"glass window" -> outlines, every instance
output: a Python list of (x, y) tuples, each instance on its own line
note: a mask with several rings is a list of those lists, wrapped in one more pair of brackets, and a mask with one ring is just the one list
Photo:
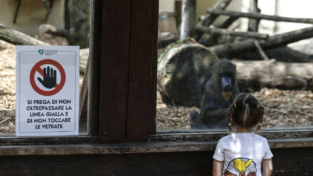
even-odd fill
[(194, 1), (190, 0), (159, 0), (158, 62), (158, 80), (156, 124), (157, 132), (206, 130), (213, 131), (219, 130), (228, 131), (228, 110), (234, 99), (240, 93), (250, 93), (256, 97), (265, 110), (262, 129), (295, 129), (311, 127), (313, 123), (312, 106), (312, 67), (312, 45), (313, 29), (310, 24), (313, 18), (310, 8), (313, 2), (309, 0), (304, 0), (300, 3), (290, 0), (278, 1), (255, 1), (245, 0), (221, 1), (215, 0), (211, 1), (201, 0)]
[[(89, 52), (90, 22), (90, 1), (51, 0), (43, 1), (25, 1), (19, 0), (15, 1), (1, 1), (0, 6), (0, 84), (0, 134), (15, 134), (15, 97), (16, 91), (15, 87), (16, 81), (16, 60), (15, 45), (29, 45), (31, 44), (26, 42), (19, 36), (12, 36), (8, 33), (1, 33), (1, 29), (5, 29), (12, 32), (17, 31), (32, 37), (32, 40), (28, 40), (28, 42), (34, 41), (35, 42), (39, 41), (51, 45), (64, 46), (71, 45), (80, 46), (80, 76), (79, 81), (81, 89), (83, 83)], [(86, 134), (87, 124), (87, 115), (83, 115), (81, 120), (80, 134)]]

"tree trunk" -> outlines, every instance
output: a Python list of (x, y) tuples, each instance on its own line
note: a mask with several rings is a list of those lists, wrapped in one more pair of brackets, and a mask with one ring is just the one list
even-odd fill
[[(278, 12), (279, 10), (279, 6), (278, 8), (279, 0), (275, 0), (275, 16), (276, 16), (280, 13)], [(273, 28), (274, 32), (275, 34), (279, 29), (277, 20), (274, 25), (274, 30)]]
[(195, 14), (196, 4), (196, 0), (183, 0), (182, 5), (182, 21), (181, 25), (180, 40), (186, 39), (187, 37), (191, 37), (192, 31), (194, 27), (195, 23)]
[(86, 69), (87, 63), (89, 56), (89, 48), (85, 48), (87, 49), (81, 49), (80, 52), (80, 58), (79, 67), (80, 65), (79, 69), (80, 67), (79, 71), (80, 69), (80, 74), (84, 75)]
[(255, 32), (242, 32), (232, 31), (225, 29), (215, 28), (203, 27), (197, 26), (195, 29), (199, 31), (210, 33), (216, 33), (221, 35), (225, 35), (236, 36), (248, 38), (259, 39), (265, 40), (269, 38), (268, 34), (263, 34)]
[(18, 31), (11, 29), (6, 27), (1, 24), (0, 25), (0, 39), (5, 41), (14, 45), (34, 45), (47, 46), (50, 45), (46, 43), (36, 39)]
[[(260, 20), (253, 19), (249, 19), (248, 26), (248, 31), (257, 32), (258, 32), (258, 28)], [(250, 12), (253, 13), (260, 13), (260, 9), (258, 7), (258, 0), (250, 0)]]
[(65, 29), (69, 31), (70, 35), (66, 35), (68, 41), (70, 45), (79, 45), (81, 49), (82, 48), (86, 48), (89, 47), (89, 42), (90, 20), (90, 1), (87, 0), (79, 1), (66, 0), (65, 3)]
[[(84, 77), (80, 91), (79, 106), (80, 107), (79, 114), (79, 132), (82, 133), (86, 133), (87, 131), (87, 126), (88, 117), (87, 119), (88, 99), (88, 93), (89, 83), (88, 83), (90, 71), (87, 71), (90, 69), (89, 64), (89, 56), (88, 59), (86, 61)], [(89, 48), (88, 50), (88, 56), (89, 54)], [(80, 54), (81, 56), (81, 51)]]
[[(237, 68), (237, 80), (240, 91), (247, 91), (247, 89), (257, 90), (263, 87), (277, 88), (288, 89), (303, 89), (307, 87), (307, 82), (311, 82), (313, 77), (313, 63), (290, 63), (278, 62), (275, 60), (270, 60), (266, 61), (233, 61)], [(310, 86), (309, 89), (313, 89)]]
[[(191, 39), (187, 39), (182, 42), (173, 46), (160, 57), (157, 70), (157, 75), (158, 91), (159, 91), (163, 102), (168, 105), (185, 106), (191, 107), (193, 106), (200, 107), (202, 97), (206, 82), (211, 78), (212, 74), (211, 70), (215, 62), (219, 60), (210, 50)], [(238, 85), (241, 91), (245, 91), (258, 90), (264, 86), (288, 89), (305, 89), (308, 83), (313, 77), (313, 63), (290, 63), (278, 62), (274, 60), (269, 60), (267, 61), (234, 61), (237, 67), (237, 77)]]
[[(283, 47), (280, 47), (264, 50), (265, 55), (269, 58), (273, 59), (273, 58), (277, 60), (277, 61), (286, 62), (305, 63), (308, 63), (313, 62), (313, 55), (306, 54), (304, 53), (285, 46), (281, 46)], [(242, 60), (251, 60), (249, 61), (256, 60), (263, 60), (264, 58), (257, 52), (251, 52), (247, 51), (249, 52), (244, 52), (244, 53), (236, 57), (236, 58), (240, 58)]]

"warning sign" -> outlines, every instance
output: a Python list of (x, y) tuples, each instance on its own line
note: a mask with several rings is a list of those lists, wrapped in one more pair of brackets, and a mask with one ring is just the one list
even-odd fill
[(79, 47), (75, 46), (17, 46), (16, 49), (16, 91), (16, 136), (49, 136), (72, 135), (78, 135), (78, 111), (79, 99), (78, 95), (79, 91)]
[[(30, 82), (33, 88), (37, 93), (41, 95), (48, 96), (54, 95), (60, 91), (63, 87), (66, 79), (65, 72), (62, 66), (56, 61), (50, 59), (46, 59), (37, 63), (32, 69), (30, 75)], [(43, 76), (43, 78), (37, 77), (38, 80), (45, 88), (52, 89), (51, 91), (48, 91), (40, 89), (36, 84), (35, 79), (35, 75), (36, 71)], [(50, 65), (54, 66), (58, 69), (54, 70), (54, 69), (49, 67), (45, 68), (42, 71), (41, 66), (43, 66), (44, 65)], [(58, 70), (59, 74), (61, 78), (60, 84), (57, 84), (56, 79), (57, 81), (57, 70)]]

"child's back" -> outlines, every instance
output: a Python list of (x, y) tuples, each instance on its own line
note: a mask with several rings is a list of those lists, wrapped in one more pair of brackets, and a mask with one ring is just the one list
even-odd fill
[(254, 133), (235, 133), (227, 136), (219, 140), (215, 153), (213, 157), (216, 160), (220, 161), (224, 161), (223, 170), (224, 175), (230, 176), (233, 175), (238, 176), (236, 175), (249, 176), (261, 176), (261, 164), (263, 159), (269, 159), (273, 157), (269, 147), (266, 139)]
[[(252, 132), (252, 128), (258, 125), (257, 131), (260, 130), (262, 123), (264, 108), (259, 103), (257, 99), (251, 95), (247, 94), (241, 94), (236, 97), (233, 104), (230, 108), (228, 116), (229, 118), (229, 134), (232, 130), (231, 125), (232, 120), (235, 124), (236, 128), (236, 133), (231, 134), (219, 140), (214, 154), (213, 171), (213, 176), (221, 176), (222, 174), (225, 176), (267, 176), (271, 175), (272, 169), (272, 161), (271, 159), (273, 156), (270, 150), (267, 140), (263, 137), (257, 135)], [(263, 167), (263, 171), (261, 171), (261, 164)]]

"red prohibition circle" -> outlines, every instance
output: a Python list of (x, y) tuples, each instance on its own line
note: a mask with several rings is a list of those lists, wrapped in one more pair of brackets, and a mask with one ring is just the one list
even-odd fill
[[(63, 87), (65, 83), (66, 77), (65, 72), (62, 66), (57, 62), (53, 60), (49, 59), (44, 59), (46, 60), (39, 61), (39, 62), (35, 64), (30, 73), (30, 81), (31, 85), (36, 92), (41, 95), (46, 96), (50, 96), (54, 95), (60, 91)], [(35, 75), (36, 71), (42, 75), (43, 77), (44, 71), (39, 67), (46, 64), (49, 64), (55, 66), (59, 71), (61, 75), (61, 79), (60, 84), (56, 84), (53, 91), (46, 91), (42, 90), (36, 85), (35, 80)]]

